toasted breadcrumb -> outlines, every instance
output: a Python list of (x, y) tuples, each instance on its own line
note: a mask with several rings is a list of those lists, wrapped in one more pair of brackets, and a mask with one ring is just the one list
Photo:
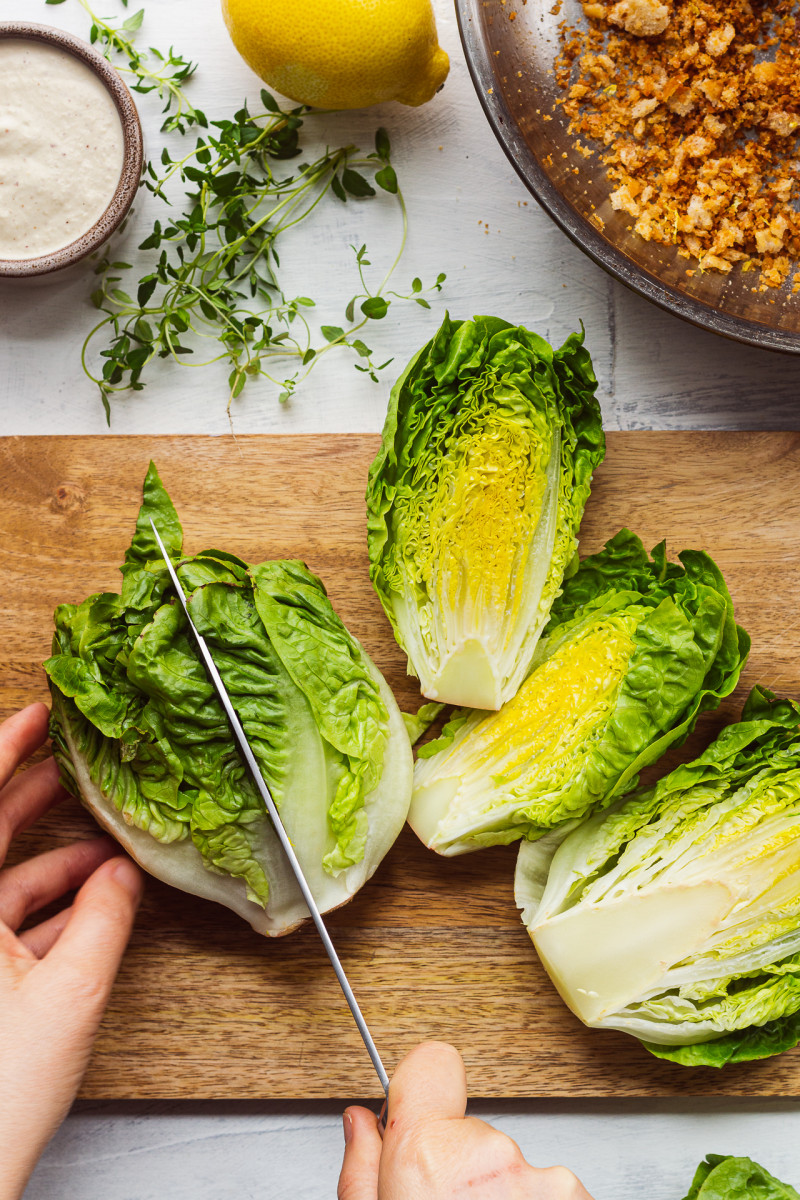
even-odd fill
[(669, 7), (655, 0), (621, 0), (608, 12), (608, 21), (621, 27), (634, 36), (645, 37), (657, 35), (663, 32), (669, 23)]
[(759, 273), (753, 277), (760, 291), (789, 284), (792, 294), (800, 291), (800, 20), (796, 0), (666, 0), (620, 0), (616, 4), (582, 3), (588, 29), (561, 22), (561, 49), (555, 64), (556, 79), (565, 96), (560, 102), (585, 155), (587, 138), (607, 168), (610, 208), (630, 214), (636, 234), (648, 240), (677, 244), (679, 254), (690, 261), (686, 272), (740, 270)]

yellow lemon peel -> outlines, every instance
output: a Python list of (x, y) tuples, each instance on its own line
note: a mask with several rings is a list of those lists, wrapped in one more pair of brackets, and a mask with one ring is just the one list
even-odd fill
[(222, 0), (223, 15), (236, 48), (251, 68), (268, 84), (297, 103), (328, 109), (355, 109), (394, 100), (416, 107), (428, 101), (443, 84), (449, 70), (448, 54), (439, 47), (431, 0)]

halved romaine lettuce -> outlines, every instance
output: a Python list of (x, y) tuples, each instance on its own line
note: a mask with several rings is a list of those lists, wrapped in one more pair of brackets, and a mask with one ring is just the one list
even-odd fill
[(658, 1056), (689, 1065), (716, 1065), (769, 1056), (800, 1040), (800, 707), (755, 688), (738, 724), (727, 726), (702, 756), (664, 776), (655, 786), (626, 797), (572, 831), (555, 852), (534, 844), (521, 847), (516, 876), (516, 898), (538, 953), (566, 1003), (587, 1025), (631, 1032)]
[(477, 317), (472, 321), (445, 321), (435, 337), (412, 360), (392, 390), (381, 448), (370, 471), (367, 495), (371, 579), (425, 697), (453, 704), (495, 709), (515, 694), (529, 667), (536, 644), (577, 547), (577, 535), (594, 469), (604, 457), (604, 440), (591, 360), (580, 335), (573, 334), (557, 352), (535, 334), (495, 318)]
[(612, 797), (634, 785), (638, 771), (686, 736), (701, 711), (715, 706), (734, 689), (749, 648), (749, 638), (735, 623), (731, 599), (719, 569), (705, 553), (687, 550), (679, 556), (683, 566), (667, 562), (663, 542), (648, 557), (639, 538), (624, 529), (599, 553), (585, 559), (553, 604), (551, 619), (535, 653), (531, 670), (516, 695), (496, 713), (463, 710), (445, 728), (441, 737), (420, 749), (409, 821), (422, 841), (440, 854), (453, 855), (494, 844), (537, 839), (553, 830), (563, 837), (566, 825), (611, 802)]
[(95, 594), (79, 605), (62, 605), (56, 610), (53, 655), (45, 664), (52, 692), (52, 735), (65, 783), (148, 871), (183, 890), (220, 901), (247, 919), (260, 933), (286, 933), (309, 915), (258, 794), (236, 750), (224, 713), (202, 666), (148, 521), (153, 517), (188, 596), (192, 618), (209, 645), (320, 908), (324, 911), (346, 902), (372, 874), (404, 824), (410, 797), (413, 758), (403, 719), (383, 678), (332, 609), (321, 582), (300, 562), (266, 562), (251, 567), (233, 555), (215, 549), (184, 557), (178, 516), (151, 463), (134, 539), (124, 561), (122, 594)]

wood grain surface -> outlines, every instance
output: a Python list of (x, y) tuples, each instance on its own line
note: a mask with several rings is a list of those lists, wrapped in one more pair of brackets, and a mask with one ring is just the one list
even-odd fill
[[(403, 707), (414, 708), (420, 699), (368, 581), (363, 498), (367, 469), (379, 441), (373, 434), (293, 437), (32, 437), (0, 439), (0, 716), (48, 694), (41, 662), (49, 653), (54, 605), (105, 589), (119, 590), (118, 567), (131, 536), (147, 463), (153, 457), (182, 517), (188, 551), (218, 544), (252, 561), (270, 557), (301, 557), (324, 578), (335, 607), (384, 672)], [(589, 1032), (565, 1009), (540, 966), (513, 903), (513, 846), (444, 861), (427, 851), (405, 830), (372, 882), (346, 907), (330, 916), (332, 934), (390, 1073), (401, 1055), (424, 1036), (451, 1040), (465, 1057), (472, 1094), (485, 1097), (799, 1094), (800, 1053), (717, 1072), (662, 1064), (624, 1034)], [(281, 940), (261, 940), (233, 914), (151, 880), (83, 1088), (86, 1098), (303, 1098), (378, 1095), (378, 1085), (313, 927)], [(726, 574), (740, 620), (755, 642), (739, 691), (719, 713), (707, 715), (679, 756), (698, 753), (757, 681), (794, 696), (800, 695), (800, 434), (792, 433), (613, 432), (584, 522), (581, 552), (593, 552), (624, 523), (651, 545), (666, 535), (671, 554), (687, 546), (709, 550)], [(67, 802), (18, 840), (16, 858), (93, 833), (93, 824), (76, 802)]]

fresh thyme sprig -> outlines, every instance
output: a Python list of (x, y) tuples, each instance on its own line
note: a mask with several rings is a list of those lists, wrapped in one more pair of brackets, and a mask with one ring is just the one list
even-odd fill
[[(115, 55), (127, 60), (127, 66), (118, 65), (117, 70), (134, 77), (129, 83), (131, 90), (141, 94), (156, 92), (164, 104), (165, 119), (161, 131), (184, 131), (191, 125), (207, 126), (205, 115), (191, 104), (182, 87), (196, 71), (196, 65), (176, 54), (172, 48), (166, 54), (151, 46), (147, 51), (136, 48), (134, 38), (144, 20), (144, 8), (133, 13), (119, 24), (112, 24), (94, 14), (87, 0), (78, 0), (92, 21), (89, 37), (90, 42), (99, 46), (107, 57)], [(60, 5), (66, 0), (45, 0), (46, 5)], [(128, 0), (121, 0), (123, 7), (128, 8)]]
[[(406, 292), (388, 289), (407, 242), (407, 211), (392, 162), (388, 134), (379, 128), (373, 152), (365, 155), (354, 146), (330, 149), (288, 174), (277, 174), (279, 162), (301, 155), (299, 132), (305, 119), (316, 112), (303, 106), (283, 110), (267, 90), (260, 92), (264, 111), (251, 115), (245, 105), (231, 118), (211, 122), (189, 102), (182, 88), (196, 68), (174, 52), (138, 51), (133, 40), (143, 21), (143, 9), (116, 25), (95, 16), (87, 0), (78, 0), (92, 20), (91, 40), (101, 45), (107, 57), (124, 56), (139, 92), (156, 91), (165, 104), (164, 130), (185, 134), (191, 125), (201, 130), (193, 149), (175, 159), (165, 145), (158, 164), (147, 162), (143, 186), (175, 210), (163, 223), (158, 219), (138, 249), (152, 254), (149, 265), (135, 286), (135, 298), (121, 286), (130, 264), (103, 257), (95, 269), (99, 280), (91, 300), (105, 315), (88, 334), (82, 349), (83, 370), (97, 385), (110, 424), (110, 398), (119, 391), (143, 389), (145, 368), (157, 357), (184, 363), (203, 339), (215, 342), (214, 350), (198, 366), (222, 360), (229, 364), (229, 407), (250, 379), (262, 376), (279, 386), (279, 400), (285, 403), (323, 355), (338, 345), (347, 347), (358, 357), (354, 367), (375, 381), (392, 359), (376, 364), (371, 348), (358, 335), (370, 320), (383, 320), (394, 300), (409, 300), (429, 309), (426, 293), (440, 291), (446, 276), (442, 272), (427, 289), (417, 277)], [(345, 305), (345, 325), (320, 325), (321, 343), (315, 341), (307, 316), (316, 301), (306, 296), (287, 297), (279, 280), (280, 259), (277, 243), (282, 233), (306, 219), (329, 192), (340, 202), (375, 197), (375, 185), (396, 199), (402, 219), (402, 238), (395, 258), (379, 285), (371, 285), (364, 270), (371, 266), (365, 245), (352, 246), (360, 287)], [(97, 340), (105, 341), (100, 372), (91, 365)], [(279, 378), (278, 363), (295, 362), (286, 376)], [(181, 199), (171, 195), (183, 184)]]
[[(169, 204), (168, 185), (177, 176), (187, 188), (179, 211), (156, 223), (139, 249), (152, 252), (152, 265), (137, 281), (135, 299), (121, 286), (126, 265), (104, 258), (96, 267), (100, 282), (91, 299), (106, 314), (89, 334), (83, 348), (83, 368), (97, 384), (108, 416), (110, 395), (125, 389), (141, 390), (144, 369), (155, 357), (180, 359), (195, 352), (187, 339), (213, 339), (216, 349), (201, 364), (225, 359), (229, 364), (229, 402), (239, 396), (248, 380), (262, 375), (280, 387), (279, 399), (286, 402), (320, 357), (335, 346), (348, 346), (360, 360), (355, 365), (373, 379), (391, 360), (376, 365), (371, 348), (357, 335), (369, 321), (385, 318), (393, 299), (409, 299), (429, 308), (420, 279), (414, 279), (408, 294), (387, 289), (406, 242), (406, 209), (391, 162), (389, 140), (384, 130), (377, 131), (375, 151), (365, 156), (353, 146), (330, 150), (286, 175), (276, 173), (279, 162), (300, 155), (299, 134), (307, 109), (281, 110), (269, 92), (261, 92), (265, 111), (252, 116), (245, 106), (229, 120), (213, 121), (190, 152), (175, 161), (164, 147), (160, 172), (149, 162), (144, 186)], [(308, 296), (287, 297), (278, 282), (280, 235), (307, 218), (329, 191), (340, 201), (376, 195), (367, 173), (380, 188), (396, 197), (403, 218), (403, 235), (396, 259), (377, 288), (370, 285), (364, 270), (370, 265), (365, 246), (353, 247), (361, 289), (346, 303), (346, 326), (322, 325), (323, 344), (315, 346), (306, 313), (316, 305)], [(99, 376), (90, 367), (90, 348), (101, 334), (108, 339)], [(281, 379), (274, 372), (275, 360), (295, 359), (297, 369)], [(445, 277), (441, 274), (429, 290), (440, 290)]]

